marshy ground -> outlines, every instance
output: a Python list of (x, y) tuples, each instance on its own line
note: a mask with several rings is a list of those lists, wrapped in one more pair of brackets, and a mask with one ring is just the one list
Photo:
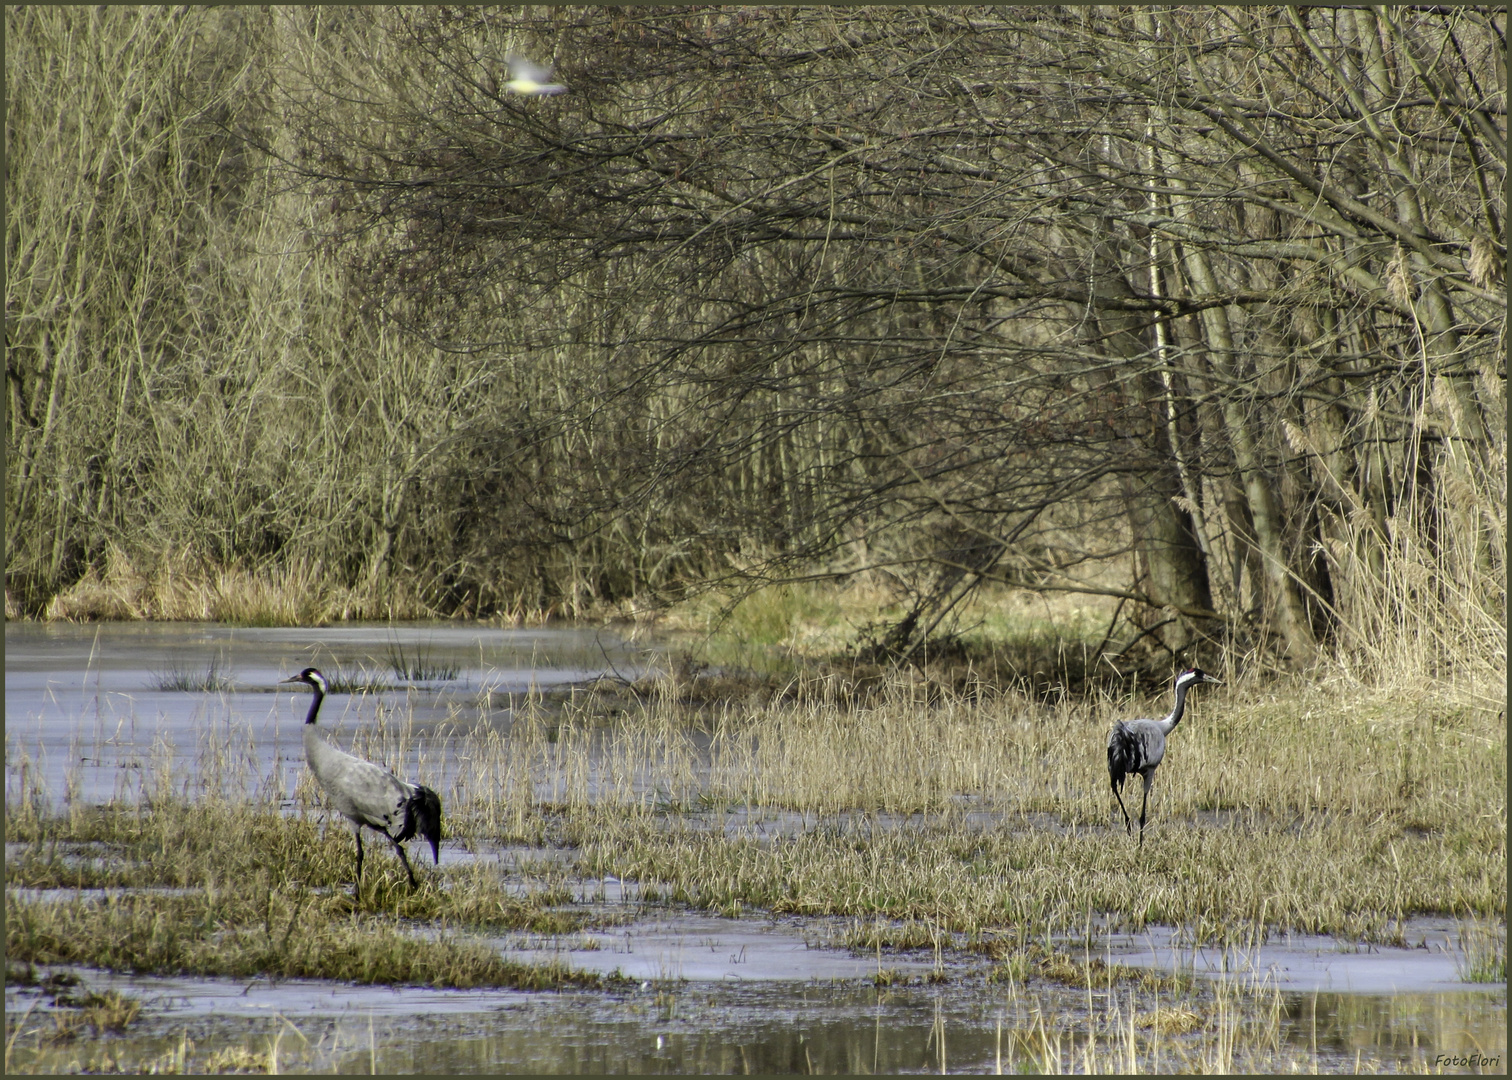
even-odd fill
[(1163, 712), (1165, 695), (1133, 702), (1110, 695), (1053, 699), (898, 674), (860, 696), (836, 675), (791, 679), (779, 693), (711, 694), (688, 675), (635, 672), (589, 691), (542, 693), (552, 661), (536, 642), (537, 691), (484, 677), (486, 650), (468, 670), (332, 698), (322, 724), (339, 744), (436, 788), (447, 810), (443, 861), (411, 892), (393, 855), (374, 846), (360, 899), (352, 901), (353, 841), (302, 770), (298, 736), (304, 698), (264, 693), (260, 656), (303, 656), (331, 631), (275, 631), (217, 669), (227, 686), (160, 690), (149, 672), (110, 664), (109, 628), (49, 678), (26, 673), (27, 630), (7, 627), (7, 1070), (764, 1071), (1428, 1070), (1444, 1052), (1505, 1072), (1505, 724), (1482, 687), (1438, 687), (1417, 695), (1355, 686), (1342, 677), (1208, 688), (1193, 700), (1157, 782), (1143, 851), (1125, 835), (1108, 791), (1102, 743), (1112, 718)]

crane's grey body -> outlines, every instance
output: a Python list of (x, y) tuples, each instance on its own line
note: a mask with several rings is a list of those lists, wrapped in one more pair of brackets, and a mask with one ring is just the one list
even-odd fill
[(438, 796), (426, 786), (405, 782), (386, 769), (340, 750), (328, 743), (316, 727), (316, 717), (327, 687), (324, 678), (317, 669), (309, 668), (284, 682), (300, 682), (313, 687), (314, 697), (304, 725), (303, 739), (307, 762), (315, 778), (339, 812), (353, 823), (357, 849), (356, 890), (359, 886), (363, 860), (362, 827), (367, 827), (384, 834), (394, 845), (413, 887), (417, 883), (401, 843), (418, 834), (428, 841), (438, 864), (441, 826), (441, 809)]
[(1221, 684), (1219, 680), (1193, 667), (1182, 672), (1175, 681), (1175, 706), (1162, 720), (1140, 719), (1116, 722), (1109, 735), (1107, 749), (1111, 788), (1126, 819), (1126, 829), (1132, 836), (1132, 822), (1121, 797), (1121, 789), (1128, 775), (1138, 773), (1144, 782), (1140, 819), (1140, 843), (1142, 847), (1148, 796), (1155, 772), (1164, 758), (1168, 736), (1182, 718), (1188, 688), (1201, 683)]
[(314, 724), (306, 724), (303, 735), (306, 758), (311, 770), (337, 810), (354, 823), (385, 832), (402, 827), (406, 808), (416, 786), (407, 784), (385, 769), (337, 749), (329, 744)]

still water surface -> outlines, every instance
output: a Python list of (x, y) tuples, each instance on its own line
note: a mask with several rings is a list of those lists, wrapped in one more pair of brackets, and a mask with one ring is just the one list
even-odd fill
[[(661, 664), (661, 654), (602, 629), (505, 629), (447, 623), (354, 625), (319, 628), (251, 628), (192, 623), (6, 624), (5, 695), (7, 770), (23, 750), (55, 800), (68, 796), (90, 804), (136, 796), (143, 772), (165, 754), (175, 775), (190, 775), (210, 740), (221, 753), (230, 743), (276, 791), (290, 791), (303, 759), (300, 728), (310, 701), (307, 690), (278, 684), (307, 665), (371, 688), (359, 693), (330, 695), (320, 721), (341, 746), (349, 743), (353, 725), (371, 720), (378, 712), (403, 710), (423, 739), (444, 752), (446, 739), (485, 724), (508, 725), (514, 705), (533, 692), (586, 683), (601, 676), (634, 680)], [(208, 693), (161, 688), (180, 677), (203, 678), (213, 669), (224, 688)], [(397, 658), (446, 675), (402, 680), (392, 669)]]

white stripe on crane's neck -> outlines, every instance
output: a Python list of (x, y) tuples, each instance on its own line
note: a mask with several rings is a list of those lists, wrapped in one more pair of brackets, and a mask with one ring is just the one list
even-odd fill
[(1189, 688), (1200, 680), (1201, 676), (1194, 670), (1189, 670), (1178, 676), (1175, 686), (1175, 702), (1171, 712), (1167, 716), (1157, 723), (1164, 734), (1169, 734), (1180, 721), (1184, 713), (1186, 695)]
[(318, 711), (327, 690), (327, 685), (325, 679), (318, 671), (310, 670), (307, 674), (308, 681), (312, 688), (312, 702), (305, 720), (305, 725), (315, 725)]

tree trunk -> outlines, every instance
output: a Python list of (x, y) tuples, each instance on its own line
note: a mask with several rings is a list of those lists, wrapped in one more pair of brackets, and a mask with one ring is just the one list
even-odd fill
[[(1169, 420), (1166, 395), (1155, 377), (1144, 370), (1127, 378), (1128, 395), (1135, 406), (1127, 412), (1138, 426), (1126, 429), (1137, 460), (1157, 463), (1147, 471), (1120, 473), (1126, 511), (1136, 546), (1147, 568), (1147, 592), (1153, 605), (1170, 611), (1175, 618), (1155, 636), (1175, 655), (1184, 657), (1200, 641), (1211, 635), (1216, 614), (1213, 610), (1207, 563), (1190, 513), (1179, 504), (1184, 489), (1167, 435)], [(1141, 336), (1141, 317), (1109, 306), (1094, 307), (1105, 348), (1142, 369), (1150, 363), (1151, 351)], [(1136, 295), (1127, 280), (1117, 272), (1095, 273), (1093, 304), (1100, 298), (1127, 299)], [(1113, 378), (1105, 372), (1097, 373), (1105, 386), (1113, 386)]]
[[(1221, 381), (1222, 416), (1253, 525), (1256, 545), (1267, 584), (1268, 606), (1288, 656), (1296, 662), (1309, 663), (1315, 658), (1317, 643), (1285, 550), (1283, 511), (1267, 473), (1244, 404), (1227, 387), (1237, 380), (1234, 345), (1225, 307), (1213, 306), (1202, 312), (1209, 361)], [(1184, 259), (1187, 272), (1198, 295), (1212, 295), (1219, 292), (1205, 252), (1188, 247)]]

